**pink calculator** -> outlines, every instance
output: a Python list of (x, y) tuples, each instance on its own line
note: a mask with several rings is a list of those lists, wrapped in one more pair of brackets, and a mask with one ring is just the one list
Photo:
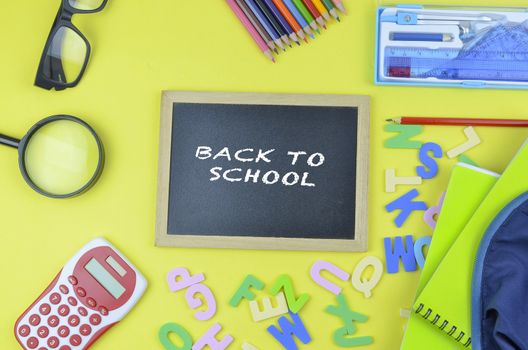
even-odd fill
[(122, 319), (140, 299), (147, 286), (146, 280), (136, 268), (115, 248), (106, 240), (99, 238), (92, 241), (82, 248), (63, 268), (42, 294), (18, 319), (15, 326), (15, 336), (25, 350), (45, 350), (49, 349), (68, 350), (87, 349), (103, 334)]

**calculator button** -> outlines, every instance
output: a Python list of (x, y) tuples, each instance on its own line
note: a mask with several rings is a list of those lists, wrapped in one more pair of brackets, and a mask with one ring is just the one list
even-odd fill
[(54, 327), (58, 326), (59, 322), (59, 318), (57, 316), (53, 315), (48, 318), (48, 324), (50, 327)]
[(74, 286), (78, 284), (78, 281), (76, 277), (72, 275), (68, 277), (68, 282), (69, 280), (70, 284), (74, 285)]
[(80, 322), (80, 318), (76, 315), (71, 315), (68, 320), (68, 324), (73, 327), (74, 327), (78, 326)]
[(22, 325), (24, 326), (19, 327), (18, 332), (19, 335), (23, 337), (27, 337), (30, 333), (30, 327), (26, 325)]
[(79, 287), (76, 290), (77, 294), (81, 297), (85, 297), (86, 296), (86, 292), (83, 288)]
[(50, 302), (54, 305), (56, 305), (60, 303), (62, 298), (61, 298), (60, 294), (56, 293), (52, 293), (50, 297)]
[(79, 314), (84, 317), (86, 317), (88, 314), (87, 310), (85, 310), (87, 309), (83, 307), (79, 307), (78, 310)]
[(36, 314), (32, 314), (34, 315), (30, 316), (29, 321), (30, 325), (35, 326), (39, 325), (41, 320), (40, 316)]
[(92, 329), (89, 325), (85, 324), (80, 327), (79, 332), (84, 336), (89, 336), (91, 334), (92, 330)]
[(70, 332), (69, 328), (65, 326), (60, 326), (58, 330), (58, 335), (63, 338), (68, 336), (70, 333)]
[(100, 307), (99, 308), (99, 312), (102, 314), (100, 315), (107, 316), (108, 314), (109, 313), (107, 308), (103, 306), (102, 306)]
[(81, 344), (82, 340), (82, 339), (79, 335), (75, 334), (77, 335), (72, 335), (70, 338), (70, 344), (74, 346), (79, 346)]
[(61, 346), (59, 350), (71, 350), (71, 347), (67, 345), (62, 345), (64, 346)]
[(61, 285), (59, 288), (60, 291), (62, 292), (60, 293), (67, 294), (69, 293), (69, 288), (65, 285)]
[(89, 320), (91, 325), (95, 326), (99, 325), (101, 322), (101, 318), (98, 314), (94, 314), (90, 316)]
[(96, 301), (92, 298), (88, 297), (90, 298), (87, 298), (86, 302), (90, 307), (95, 308), (97, 305)]
[(60, 316), (67, 316), (70, 312), (70, 310), (68, 306), (63, 304), (58, 308), (58, 312)]
[(39, 343), (38, 339), (34, 337), (30, 337), (27, 342), (27, 345), (29, 349), (35, 349), (39, 344)]
[(49, 338), (48, 339), (47, 343), (50, 348), (54, 349), (58, 347), (59, 343), (59, 339), (57, 337), (53, 336)]
[(68, 303), (72, 306), (76, 306), (77, 304), (77, 299), (76, 299), (73, 297), (69, 297), (68, 299)]
[(45, 316), (49, 314), (51, 310), (51, 308), (49, 304), (45, 303), (39, 307), (40, 314)]
[(49, 334), (49, 330), (46, 326), (42, 326), (38, 328), (37, 333), (40, 338), (46, 338)]

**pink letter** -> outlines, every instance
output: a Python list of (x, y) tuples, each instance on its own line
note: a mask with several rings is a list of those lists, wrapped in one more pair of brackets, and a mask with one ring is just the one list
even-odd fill
[(215, 337), (222, 329), (221, 324), (214, 324), (209, 330), (206, 334), (193, 345), (192, 350), (200, 350), (204, 348), (208, 345), (213, 350), (223, 350), (227, 348), (234, 340), (233, 336), (227, 335), (219, 342)]
[(180, 267), (181, 268), (176, 268), (170, 271), (167, 276), (167, 280), (171, 291), (174, 292), (184, 289), (192, 285), (202, 282), (205, 278), (203, 274), (201, 273), (191, 277), (190, 273), (186, 268)]
[(328, 290), (334, 294), (339, 295), (343, 289), (325, 279), (320, 275), (321, 271), (325, 270), (331, 273), (343, 281), (348, 281), (350, 278), (350, 274), (336, 266), (328, 262), (324, 261), (317, 261), (311, 268), (310, 274), (313, 280), (322, 287)]
[(207, 311), (199, 311), (194, 314), (195, 318), (201, 321), (206, 321), (210, 319), (215, 315), (217, 306), (214, 296), (211, 291), (210, 288), (200, 283), (192, 285), (186, 292), (185, 297), (188, 304), (190, 308), (195, 309), (203, 305), (202, 299), (194, 297), (197, 293), (201, 293), (207, 303)]

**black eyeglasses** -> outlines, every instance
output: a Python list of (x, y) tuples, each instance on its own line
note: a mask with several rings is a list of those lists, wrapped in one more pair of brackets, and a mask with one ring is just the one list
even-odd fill
[(99, 12), (105, 7), (108, 0), (62, 0), (62, 2), (48, 38), (40, 61), (35, 82), (35, 85), (49, 90), (53, 88), (60, 90), (76, 86), (82, 77), (87, 65), (91, 51), (91, 47), (85, 36), (72, 24), (71, 19), (74, 14), (82, 14)]

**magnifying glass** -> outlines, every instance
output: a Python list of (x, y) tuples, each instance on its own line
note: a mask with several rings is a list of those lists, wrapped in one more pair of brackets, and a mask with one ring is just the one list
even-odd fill
[(76, 196), (84, 192), (94, 185), (101, 173), (104, 165), (104, 151), (102, 143), (93, 128), (79, 118), (67, 115), (57, 115), (46, 118), (35, 124), (21, 140), (0, 134), (0, 144), (19, 149), (19, 167), (24, 179), (33, 189), (39, 193), (52, 198), (67, 198)]

